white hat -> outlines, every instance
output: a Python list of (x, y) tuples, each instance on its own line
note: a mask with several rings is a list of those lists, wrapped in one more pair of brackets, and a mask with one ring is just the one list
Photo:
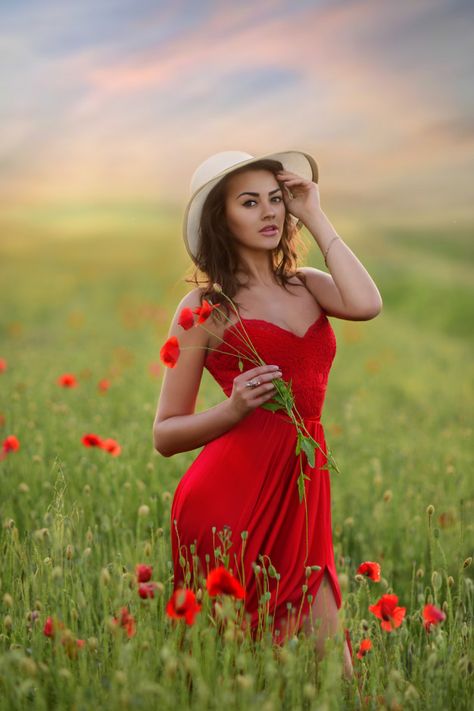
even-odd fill
[(216, 184), (227, 174), (238, 168), (251, 164), (263, 159), (273, 159), (281, 162), (284, 169), (297, 174), (306, 179), (318, 182), (318, 167), (314, 157), (297, 149), (255, 157), (243, 151), (225, 151), (214, 154), (201, 163), (193, 174), (190, 184), (191, 197), (186, 207), (183, 222), (183, 236), (187, 251), (193, 260), (196, 261), (200, 237), (199, 230), (202, 208), (209, 193)]

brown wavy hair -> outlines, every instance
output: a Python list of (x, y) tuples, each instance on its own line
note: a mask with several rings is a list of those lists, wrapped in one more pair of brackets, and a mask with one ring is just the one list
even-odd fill
[[(237, 249), (227, 223), (225, 211), (225, 201), (227, 186), (231, 177), (239, 173), (250, 170), (268, 170), (276, 177), (277, 171), (285, 169), (280, 161), (269, 159), (261, 159), (247, 166), (235, 169), (229, 173), (212, 188), (203, 205), (199, 227), (200, 237), (198, 252), (195, 259), (195, 266), (191, 278), (184, 278), (187, 283), (202, 284), (201, 303), (204, 299), (212, 303), (222, 303), (228, 316), (229, 306), (227, 300), (214, 290), (213, 283), (219, 284), (224, 292), (239, 308), (240, 304), (233, 299), (239, 288), (250, 288), (238, 281), (236, 271), (239, 266)], [(288, 291), (287, 284), (296, 273), (299, 259), (307, 253), (308, 247), (301, 237), (300, 231), (302, 224), (299, 220), (295, 226), (287, 209), (281, 238), (278, 245), (272, 252), (273, 273), (276, 281)], [(297, 275), (304, 281), (304, 274)], [(283, 188), (283, 184), (277, 180), (278, 184)]]

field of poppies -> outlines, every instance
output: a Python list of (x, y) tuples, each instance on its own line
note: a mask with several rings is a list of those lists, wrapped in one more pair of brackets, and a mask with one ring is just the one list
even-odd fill
[[(199, 450), (165, 458), (153, 450), (152, 425), (165, 365), (159, 356), (175, 306), (190, 287), (184, 281), (188, 263), (178, 240), (179, 215), (144, 216), (131, 240), (128, 230), (65, 238), (39, 220), (8, 231), (0, 246), (3, 302), (0, 318), (0, 530), (2, 558), (0, 572), (0, 709), (168, 708), (241, 709), (257, 706), (264, 711), (284, 709), (470, 709), (474, 690), (474, 654), (472, 624), (474, 604), (472, 452), (472, 334), (473, 312), (472, 245), (469, 232), (374, 230), (340, 232), (374, 278), (385, 302), (381, 315), (369, 322), (346, 322), (330, 318), (338, 343), (323, 414), (326, 439), (340, 471), (332, 474), (334, 548), (343, 597), (340, 626), (350, 631), (355, 674), (349, 683), (342, 675), (343, 634), (328, 642), (324, 659), (318, 662), (312, 638), (302, 634), (281, 645), (273, 645), (262, 594), (262, 635), (251, 640), (242, 613), (243, 589), (225, 566), (219, 546), (211, 572), (198, 589), (184, 589), (173, 595), (169, 513), (175, 486)], [(206, 371), (197, 402), (198, 411), (220, 402), (224, 395)], [(321, 257), (312, 246), (305, 262), (323, 269)]]

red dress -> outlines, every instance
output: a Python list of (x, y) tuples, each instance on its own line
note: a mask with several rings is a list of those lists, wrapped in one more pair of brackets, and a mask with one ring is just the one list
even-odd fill
[[(188, 563), (194, 584), (193, 555), (189, 547), (195, 545), (194, 561), (198, 561), (199, 576), (206, 577), (209, 571), (223, 563), (214, 557), (215, 547), (222, 547), (218, 533), (228, 527), (231, 534), (229, 569), (245, 588), (246, 619), (254, 635), (259, 625), (259, 600), (265, 589), (270, 592), (270, 599), (260, 601), (260, 621), (263, 609), (272, 616), (274, 631), (279, 629), (279, 622), (288, 615), (287, 603), (292, 603), (297, 615), (301, 610), (298, 629), (310, 608), (306, 596), (310, 592), (314, 600), (326, 568), (330, 578), (337, 606), (341, 608), (341, 593), (336, 571), (332, 541), (330, 471), (318, 468), (327, 465), (325, 435), (320, 419), (330, 370), (336, 351), (335, 334), (326, 315), (324, 311), (302, 337), (262, 319), (241, 319), (254, 346), (265, 363), (279, 365), (284, 381), (291, 380), (296, 406), (309, 432), (323, 450), (316, 448), (314, 468), (302, 457), (304, 473), (311, 478), (305, 481), (307, 516), (304, 500), (300, 503), (297, 482), (300, 472), (300, 458), (295, 452), (297, 430), (284, 411), (273, 412), (258, 407), (228, 431), (206, 444), (178, 483), (171, 509), (171, 537), (174, 571), (174, 590), (185, 584), (179, 552)], [(239, 373), (238, 358), (232, 348), (248, 354), (248, 349), (239, 336), (241, 325), (237, 323), (227, 328), (217, 349), (209, 351), (205, 366), (229, 397), (232, 391), (233, 380)], [(268, 570), (271, 564), (280, 576), (279, 581), (270, 575), (254, 574), (254, 563)], [(319, 565), (322, 570), (312, 571), (309, 578), (305, 577), (306, 566)], [(244, 372), (256, 365), (244, 360)], [(304, 597), (302, 589), (304, 583), (309, 587)], [(248, 531), (246, 541), (240, 536), (243, 531)]]

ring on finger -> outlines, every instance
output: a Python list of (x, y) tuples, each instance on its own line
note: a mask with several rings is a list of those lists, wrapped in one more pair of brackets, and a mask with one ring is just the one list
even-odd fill
[(259, 386), (261, 383), (261, 381), (257, 378), (247, 381), (245, 384), (246, 387), (254, 388)]

